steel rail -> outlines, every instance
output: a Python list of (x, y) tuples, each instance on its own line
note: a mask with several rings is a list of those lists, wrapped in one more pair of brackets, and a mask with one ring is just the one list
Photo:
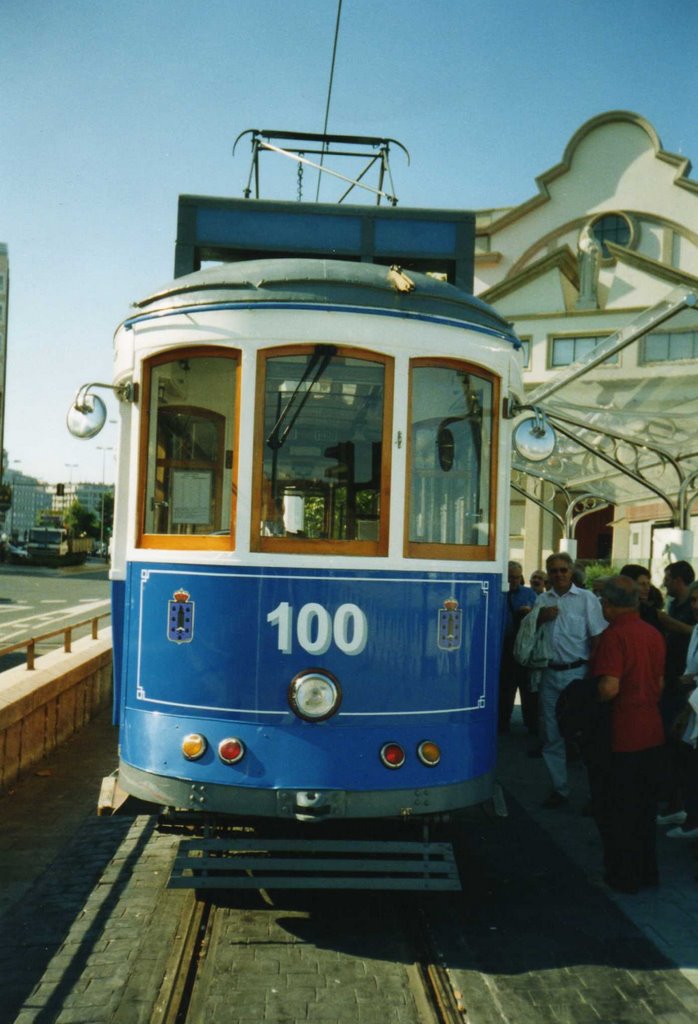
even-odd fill
[(416, 973), (422, 992), (436, 1024), (467, 1024), (467, 1009), (463, 1001), (463, 993), (455, 990), (447, 967), (437, 949), (428, 919), (428, 903), (422, 902), (415, 915), (408, 914), (407, 927), (412, 933), (412, 940), (417, 954), (415, 962)]
[(182, 1024), (186, 1019), (196, 981), (197, 967), (202, 954), (203, 939), (209, 928), (211, 918), (216, 908), (207, 900), (199, 899), (194, 891), (186, 893), (177, 930), (159, 992), (151, 1016), (151, 1021), (161, 1024)]
[[(225, 906), (220, 906), (211, 898), (189, 890), (183, 902), (175, 936), (150, 1019), (151, 1024), (185, 1024), (193, 1017), (200, 1020), (198, 1012), (207, 1001), (207, 984), (204, 963), (209, 956), (215, 959), (214, 922), (218, 915), (226, 911)], [(468, 1015), (463, 993), (455, 989), (447, 967), (438, 953), (427, 918), (428, 910), (423, 904), (415, 915), (407, 911), (405, 931), (413, 950), (414, 962), (407, 966), (408, 984), (412, 991), (419, 1017), (429, 1024), (468, 1024)]]

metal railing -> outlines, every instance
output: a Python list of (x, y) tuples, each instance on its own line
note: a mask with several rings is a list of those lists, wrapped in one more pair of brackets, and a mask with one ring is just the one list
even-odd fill
[(99, 620), (111, 617), (111, 612), (106, 612), (99, 615), (85, 619), (67, 626), (60, 627), (52, 631), (20, 641), (10, 646), (0, 648), (0, 659), (4, 656), (26, 649), (27, 670), (35, 670), (36, 645), (63, 634), (63, 647), (64, 653), (71, 653), (72, 649), (73, 632), (87, 625), (91, 626), (91, 639), (98, 640)]

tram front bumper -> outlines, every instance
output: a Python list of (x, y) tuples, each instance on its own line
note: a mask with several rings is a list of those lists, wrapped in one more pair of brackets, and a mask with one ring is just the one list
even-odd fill
[(119, 784), (125, 792), (155, 805), (208, 813), (218, 813), (243, 817), (258, 817), (318, 821), (379, 817), (399, 818), (443, 813), (485, 802), (492, 797), (494, 781), (490, 773), (466, 781), (446, 786), (417, 789), (364, 791), (283, 789), (279, 790), (201, 783), (154, 774), (130, 766), (122, 760), (119, 767)]

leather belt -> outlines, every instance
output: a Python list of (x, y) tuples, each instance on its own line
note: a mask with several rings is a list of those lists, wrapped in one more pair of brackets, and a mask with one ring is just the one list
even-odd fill
[(554, 670), (567, 670), (580, 667), (587, 664), (587, 659), (579, 659), (569, 663), (548, 663), (547, 668)]

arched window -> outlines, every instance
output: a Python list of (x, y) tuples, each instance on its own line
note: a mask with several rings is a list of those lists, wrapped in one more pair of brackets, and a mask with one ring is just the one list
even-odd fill
[(633, 230), (630, 220), (622, 213), (602, 214), (591, 223), (591, 231), (601, 247), (602, 253), (602, 258), (606, 259), (610, 258), (611, 254), (607, 246), (608, 242), (623, 246), (628, 246), (632, 240)]

